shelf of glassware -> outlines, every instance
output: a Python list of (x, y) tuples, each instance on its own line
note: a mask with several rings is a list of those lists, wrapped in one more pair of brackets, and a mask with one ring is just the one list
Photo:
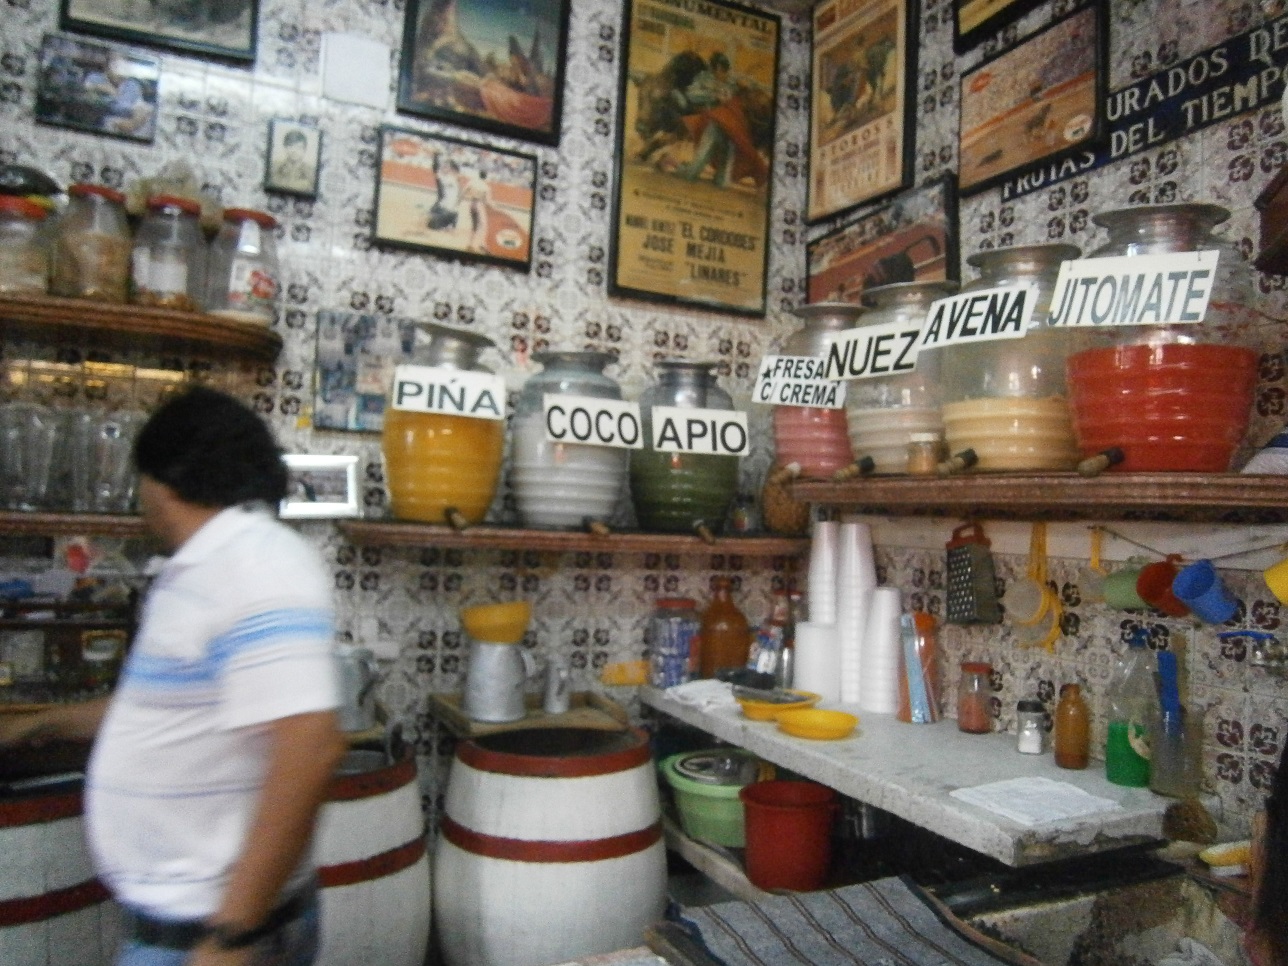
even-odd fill
[(145, 536), (145, 527), (141, 517), (130, 515), (28, 511), (0, 511), (0, 536), (98, 536), (135, 538)]

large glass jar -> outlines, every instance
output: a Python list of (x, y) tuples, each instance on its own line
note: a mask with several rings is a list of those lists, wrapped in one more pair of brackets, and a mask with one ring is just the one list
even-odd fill
[(200, 206), (190, 199), (169, 195), (157, 195), (149, 199), (146, 213), (135, 238), (132, 251), (133, 303), (185, 311), (198, 311), (201, 307), (205, 289), (206, 245), (199, 226)]
[(271, 326), (275, 319), (280, 280), (275, 234), (277, 222), (270, 214), (256, 210), (235, 208), (225, 210), (220, 231), (210, 249), (205, 304), (208, 313)]
[(114, 189), (92, 184), (74, 184), (68, 189), (69, 199), (67, 208), (58, 221), (53, 245), (50, 290), (55, 295), (116, 303), (126, 303), (129, 293), (132, 238), (126, 215), (124, 195)]
[(49, 264), (48, 249), (43, 227), (47, 212), (45, 208), (23, 197), (0, 194), (0, 293), (15, 295), (44, 295), (48, 287)]
[(692, 532), (701, 525), (714, 532), (720, 529), (730, 506), (737, 494), (739, 477), (739, 457), (726, 455), (654, 451), (651, 447), (652, 431), (652, 406), (688, 408), (733, 410), (732, 398), (717, 385), (712, 363), (677, 360), (662, 360), (655, 363), (657, 383), (645, 391), (639, 400), (644, 434), (644, 448), (631, 451), (629, 465), (632, 500), (640, 527), (646, 530), (666, 532)]
[(1079, 349), (1068, 359), (1068, 378), (1075, 431), (1083, 456), (1118, 447), (1125, 456), (1112, 470), (1226, 472), (1245, 434), (1251, 413), (1258, 371), (1258, 353), (1247, 345), (1250, 336), (1251, 270), (1235, 248), (1211, 233), (1230, 213), (1218, 205), (1189, 203), (1120, 209), (1094, 216), (1093, 221), (1109, 230), (1109, 241), (1089, 257), (1156, 255), (1169, 253), (1214, 250), (1220, 253), (1207, 314), (1200, 324), (1117, 326), (1079, 331)]
[(962, 287), (963, 292), (1028, 284), (1037, 285), (1037, 295), (1025, 337), (956, 344), (933, 352), (939, 356), (943, 385), (943, 420), (948, 450), (954, 454), (972, 448), (978, 457), (976, 471), (1069, 470), (1079, 461), (1065, 389), (1065, 360), (1071, 345), (1070, 330), (1049, 327), (1050, 302), (1061, 262), (1079, 257), (1080, 249), (1071, 245), (1051, 244), (982, 251), (968, 257), (966, 262), (980, 271), (980, 277)]
[[(395, 518), (440, 524), (453, 521), (449, 509), (470, 524), (482, 522), (493, 499), (499, 478), (504, 449), (504, 421), (440, 413), (406, 411), (387, 406), (383, 417), (382, 448), (392, 512)], [(479, 353), (495, 344), (488, 337), (431, 323), (419, 323), (414, 360), (416, 365), (468, 371), (490, 371), (478, 363)]]
[(550, 394), (620, 400), (622, 396), (619, 385), (602, 371), (614, 358), (608, 353), (592, 351), (545, 351), (533, 353), (533, 359), (545, 368), (528, 379), (517, 401), (514, 414), (511, 477), (523, 525), (538, 528), (579, 528), (588, 520), (608, 521), (613, 515), (625, 483), (629, 450), (585, 443), (555, 441), (547, 438), (543, 401)]
[[(782, 405), (773, 407), (773, 426), (775, 449), (775, 465), (782, 467), (797, 462), (804, 477), (829, 478), (838, 470), (849, 466), (853, 461), (845, 410)], [(778, 355), (825, 357), (837, 333), (854, 327), (863, 310), (861, 306), (840, 302), (829, 302), (801, 306), (794, 311), (805, 323), (804, 327), (788, 336)]]
[[(941, 404), (938, 353), (928, 353), (919, 357), (914, 371), (891, 376), (852, 380), (847, 387), (847, 418), (854, 459), (871, 457), (876, 474), (901, 474), (907, 471), (908, 445), (913, 434), (942, 433)], [(894, 322), (907, 322), (919, 327), (932, 301), (954, 294), (959, 287), (953, 281), (923, 281), (883, 285), (865, 290), (864, 300), (871, 308), (862, 316), (859, 327)]]

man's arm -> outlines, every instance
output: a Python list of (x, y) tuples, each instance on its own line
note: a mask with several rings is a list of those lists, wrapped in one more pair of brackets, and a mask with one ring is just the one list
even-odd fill
[(90, 740), (96, 735), (110, 702), (109, 696), (78, 703), (57, 705), (37, 712), (22, 714), (0, 715), (0, 748), (51, 740)]

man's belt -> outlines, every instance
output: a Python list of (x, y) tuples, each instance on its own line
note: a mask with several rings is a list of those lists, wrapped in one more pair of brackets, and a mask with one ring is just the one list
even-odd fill
[[(211, 927), (201, 920), (169, 920), (156, 918), (131, 909), (125, 909), (125, 935), (128, 940), (151, 946), (175, 950), (188, 950), (199, 944), (211, 934)], [(249, 945), (271, 934), (296, 919), (308, 909), (316, 893), (309, 889), (298, 893), (274, 909), (259, 927), (239, 935), (240, 944)]]

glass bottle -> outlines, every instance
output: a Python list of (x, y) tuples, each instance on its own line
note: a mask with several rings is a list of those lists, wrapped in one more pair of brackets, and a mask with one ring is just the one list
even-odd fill
[(1122, 449), (1125, 459), (1110, 468), (1111, 472), (1164, 471), (1227, 472), (1249, 424), (1258, 372), (1258, 353), (1247, 346), (1252, 328), (1252, 270), (1234, 247), (1211, 232), (1230, 216), (1220, 205), (1188, 203), (1119, 209), (1094, 216), (1093, 221), (1109, 230), (1109, 241), (1089, 257), (1154, 255), (1214, 250), (1220, 253), (1207, 315), (1201, 323), (1106, 327), (1079, 330), (1077, 350), (1068, 359), (1068, 379), (1075, 432), (1082, 455), (1091, 456), (1113, 446)]
[(652, 429), (652, 406), (730, 410), (734, 408), (731, 397), (717, 385), (712, 363), (680, 360), (662, 360), (655, 363), (657, 383), (642, 394), (640, 404), (645, 447), (630, 451), (629, 474), (632, 499), (640, 527), (645, 530), (667, 532), (690, 532), (702, 525), (714, 532), (719, 530), (738, 491), (739, 457), (729, 455), (654, 451), (651, 447)]
[(786, 629), (790, 614), (790, 603), (786, 590), (776, 589), (772, 594), (769, 611), (766, 617), (756, 629), (747, 659), (746, 666), (752, 670), (773, 675), (777, 673), (784, 644)]
[[(449, 511), (455, 511), (466, 524), (483, 521), (497, 488), (504, 450), (504, 421), (451, 414), (400, 410), (387, 406), (383, 416), (382, 445), (392, 512), (395, 518), (440, 524), (449, 521)], [(418, 323), (415, 364), (449, 370), (489, 372), (477, 361), (482, 350), (495, 345), (489, 337), (429, 323)]]
[[(853, 456), (856, 460), (868, 456), (874, 461), (876, 474), (902, 474), (907, 472), (908, 447), (913, 433), (942, 433), (940, 371), (936, 352), (919, 357), (914, 371), (896, 375), (852, 380), (847, 387), (847, 417)], [(859, 327), (901, 321), (921, 323), (932, 301), (955, 293), (958, 285), (953, 282), (936, 281), (888, 284), (864, 290), (864, 302), (872, 306), (862, 317)]]
[(988, 733), (992, 730), (990, 702), (992, 666), (986, 662), (963, 662), (960, 667), (961, 672), (957, 690), (957, 720), (960, 731), (977, 734)]
[(712, 594), (710, 602), (702, 613), (699, 634), (701, 641), (700, 675), (705, 678), (715, 677), (717, 670), (746, 666), (748, 660), (751, 632), (748, 620), (732, 599), (732, 580), (727, 577), (714, 577), (711, 582)]
[(265, 212), (241, 208), (225, 209), (220, 231), (211, 247), (205, 301), (207, 311), (213, 314), (270, 326), (275, 321), (280, 283), (280, 271), (276, 249), (277, 220)]
[(56, 225), (52, 255), (50, 292), (55, 295), (116, 303), (126, 303), (129, 293), (132, 238), (126, 215), (124, 195), (114, 189), (92, 184), (74, 184), (68, 188), (68, 206)]
[(1065, 361), (1071, 346), (1071, 330), (1049, 326), (1050, 303), (1061, 263), (1079, 257), (1080, 249), (1073, 245), (1051, 244), (982, 251), (967, 257), (967, 262), (979, 270), (980, 276), (962, 287), (962, 293), (983, 289), (1033, 284), (1038, 290), (1024, 337), (964, 343), (931, 352), (942, 357), (944, 427), (950, 453), (973, 449), (977, 456), (976, 471), (1071, 470), (1079, 460), (1066, 395)]
[[(773, 426), (776, 467), (797, 463), (803, 477), (829, 478), (838, 470), (849, 466), (853, 461), (845, 410), (782, 405), (773, 407)], [(778, 355), (825, 357), (837, 333), (853, 327), (864, 310), (861, 306), (839, 301), (799, 306), (793, 313), (804, 320), (805, 326), (785, 339)]]
[(1017, 716), (1016, 731), (1018, 752), (1026, 754), (1041, 754), (1045, 749), (1045, 710), (1041, 702), (1033, 699), (1028, 699), (1017, 702)]
[(665, 688), (684, 683), (691, 679), (700, 660), (699, 647), (699, 621), (695, 602), (689, 598), (661, 598), (656, 601), (646, 631), (646, 642), (649, 648), (650, 682), (654, 687)]
[(1054, 762), (1059, 767), (1069, 769), (1085, 769), (1089, 763), (1089, 711), (1078, 684), (1066, 684), (1062, 686), (1054, 718)]
[(0, 293), (11, 295), (43, 295), (48, 291), (49, 257), (44, 228), (47, 210), (27, 198), (11, 195), (0, 195)]
[(1141, 753), (1148, 750), (1148, 730), (1159, 714), (1159, 705), (1155, 683), (1156, 655), (1148, 648), (1144, 633), (1132, 634), (1127, 652), (1120, 656), (1111, 675), (1106, 694), (1108, 701), (1108, 727), (1105, 752), (1106, 776), (1110, 782), (1129, 787), (1146, 787), (1150, 780), (1150, 760)]
[(605, 521), (612, 519), (625, 484), (629, 450), (593, 444), (548, 440), (542, 402), (550, 395), (582, 396), (616, 400), (623, 398), (619, 385), (602, 371), (614, 358), (608, 353), (592, 351), (540, 351), (531, 356), (544, 369), (528, 378), (516, 403), (512, 428), (512, 456), (511, 477), (523, 525), (542, 529), (579, 528), (587, 519)]
[(138, 304), (183, 311), (200, 310), (205, 293), (206, 245), (199, 226), (200, 205), (191, 199), (170, 195), (156, 195), (149, 199), (146, 213), (134, 241), (131, 260), (133, 281), (132, 301)]

